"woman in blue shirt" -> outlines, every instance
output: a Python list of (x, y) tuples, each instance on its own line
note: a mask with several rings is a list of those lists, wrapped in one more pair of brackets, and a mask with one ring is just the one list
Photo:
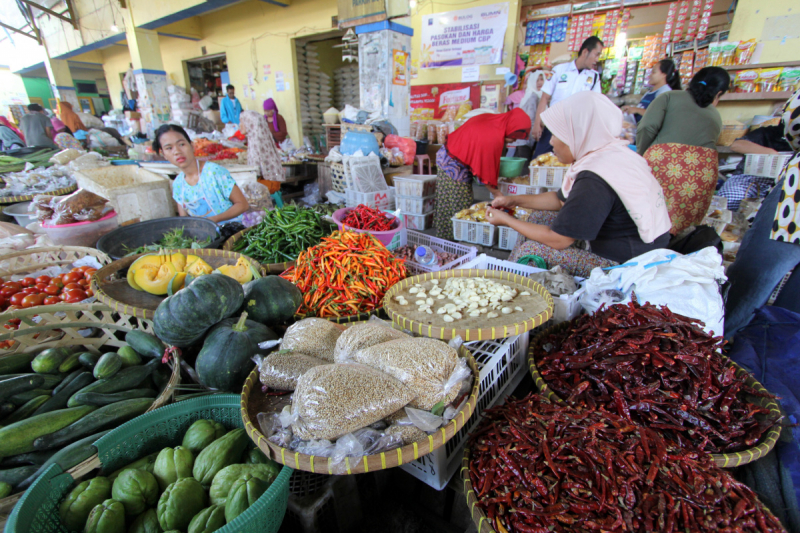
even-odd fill
[(640, 121), (648, 106), (659, 96), (665, 92), (673, 90), (681, 90), (680, 74), (674, 63), (671, 59), (663, 59), (651, 69), (649, 83), (651, 90), (643, 96), (638, 106), (622, 106), (623, 113), (629, 113), (635, 115), (637, 123)]
[(201, 162), (196, 159), (192, 145), (187, 133), (182, 127), (175, 125), (163, 125), (155, 133), (155, 140), (153, 144), (153, 150), (164, 155), (169, 162), (177, 166), (182, 171), (173, 182), (173, 198), (177, 203), (180, 216), (190, 216), (206, 218), (217, 223), (225, 221), (240, 222), (243, 214), (248, 210), (249, 205), (242, 192), (226, 169), (212, 162)]

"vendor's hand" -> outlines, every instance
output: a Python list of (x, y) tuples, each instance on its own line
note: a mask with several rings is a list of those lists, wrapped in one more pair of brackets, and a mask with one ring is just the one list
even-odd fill
[(512, 208), (516, 206), (513, 201), (513, 197), (509, 196), (504, 196), (498, 193), (495, 193), (495, 199), (491, 202), (491, 206), (495, 208)]
[(543, 128), (540, 119), (537, 118), (532, 128), (531, 133), (532, 137), (538, 141), (541, 137), (543, 132)]
[(514, 217), (500, 210), (489, 207), (486, 210), (486, 221), (496, 226), (509, 226), (511, 221), (514, 220)]
[(621, 107), (621, 111), (624, 113), (630, 113), (631, 107), (631, 106), (626, 105)]

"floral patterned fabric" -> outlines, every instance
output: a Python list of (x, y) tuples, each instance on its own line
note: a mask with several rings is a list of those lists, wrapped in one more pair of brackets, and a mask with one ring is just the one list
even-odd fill
[(656, 179), (662, 187), (672, 225), (671, 233), (676, 234), (692, 225), (700, 224), (706, 214), (716, 187), (718, 172), (718, 156), (716, 151), (709, 148), (671, 143), (652, 145), (644, 155)]

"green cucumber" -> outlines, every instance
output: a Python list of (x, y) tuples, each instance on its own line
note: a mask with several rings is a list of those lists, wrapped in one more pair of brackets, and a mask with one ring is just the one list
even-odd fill
[(2, 422), (6, 425), (20, 421), (34, 414), (36, 410), (52, 397), (48, 394), (35, 397), (20, 407)]
[(81, 406), (70, 409), (64, 409), (31, 417), (0, 429), (0, 458), (34, 451), (33, 441), (40, 437), (47, 435), (68, 426), (96, 409), (91, 406)]
[(35, 439), (33, 445), (35, 450), (45, 450), (59, 447), (91, 434), (111, 424), (118, 425), (147, 411), (152, 404), (152, 400), (148, 398), (126, 400), (102, 407), (93, 411), (70, 425)]
[[(137, 387), (148, 378), (160, 362), (158, 361), (152, 361), (145, 365), (139, 365), (120, 370), (111, 379), (100, 380), (85, 387), (78, 392), (113, 393), (132, 389)], [(74, 407), (80, 405), (75, 399), (74, 393), (67, 403), (68, 407)]]
[(61, 364), (58, 368), (58, 372), (63, 373), (74, 371), (76, 369), (80, 366), (79, 353), (73, 353), (66, 358)]
[(138, 330), (129, 331), (125, 336), (125, 342), (138, 353), (142, 356), (160, 359), (162, 358), (165, 350), (163, 343), (157, 337)]
[(119, 356), (122, 360), (122, 364), (123, 368), (136, 365), (141, 365), (142, 361), (141, 357), (134, 349), (129, 346), (123, 346), (117, 352)]
[(96, 364), (93, 370), (93, 374), (96, 379), (107, 379), (111, 377), (121, 369), (123, 364), (122, 360), (118, 354), (114, 352), (110, 352), (103, 355)]
[(35, 466), (23, 466), (4, 470), (0, 470), (0, 482), (7, 483), (15, 487), (29, 477), (39, 469), (39, 467), (34, 465)]
[(44, 382), (41, 388), (51, 390), (58, 386), (65, 379), (66, 375), (62, 374), (47, 374), (25, 373), (23, 374), (15, 374), (0, 376), (0, 388), (2, 388), (3, 384), (10, 379), (18, 377), (34, 377), (38, 376), (43, 378)]
[(0, 375), (11, 374), (30, 370), (30, 366), (35, 356), (33, 353), (19, 353), (0, 357)]
[(36, 472), (18, 484), (18, 488), (22, 489), (26, 489), (48, 468), (53, 464), (57, 464), (64, 472), (83, 462), (97, 453), (97, 448), (93, 445), (97, 440), (109, 432), (111, 430), (106, 430), (89, 436), (79, 440), (67, 446), (53, 454), (45, 461), (40, 466)]
[(53, 395), (57, 394), (70, 383), (79, 375), (84, 372), (84, 368), (80, 368), (65, 376), (61, 381), (53, 390)]
[(125, 400), (141, 398), (155, 398), (158, 393), (151, 389), (132, 389), (132, 390), (115, 393), (106, 394), (98, 393), (80, 393), (76, 394), (76, 401), (83, 405), (105, 406), (117, 402)]
[(29, 375), (30, 377), (27, 376), (14, 378), (5, 381), (0, 384), (0, 401), (6, 400), (12, 396), (34, 389), (41, 388), (45, 381), (44, 377), (36, 375)]
[(94, 354), (90, 352), (84, 352), (79, 355), (79, 361), (81, 364), (83, 366), (90, 369), (93, 369), (99, 360), (101, 356), (98, 354)]
[(8, 399), (17, 406), (21, 406), (33, 399), (43, 395), (45, 395), (49, 397), (52, 393), (52, 391), (48, 389), (34, 389), (15, 395)]
[(71, 396), (85, 387), (94, 382), (94, 378), (90, 372), (84, 371), (74, 378), (67, 386), (63, 388), (57, 393), (52, 395), (49, 400), (40, 406), (36, 412), (37, 415), (65, 408)]
[(11, 414), (15, 411), (17, 407), (12, 401), (7, 401), (0, 403), (0, 419), (1, 419)]
[(57, 452), (54, 451), (47, 451), (43, 452), (33, 452), (21, 454), (5, 458), (0, 463), (0, 468), (4, 469), (13, 467), (33, 465), (40, 466)]
[(42, 374), (52, 374), (57, 373), (59, 366), (71, 355), (72, 351), (69, 347), (59, 347), (55, 348), (49, 348), (43, 351), (35, 357), (31, 363), (31, 366), (34, 372)]

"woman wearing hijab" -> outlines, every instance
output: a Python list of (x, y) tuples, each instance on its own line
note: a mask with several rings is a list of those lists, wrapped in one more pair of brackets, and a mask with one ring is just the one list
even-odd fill
[[(496, 197), (487, 213), (487, 219), (491, 224), (508, 226), (521, 234), (525, 241), (517, 244), (509, 259), (514, 262), (525, 256), (540, 256), (550, 267), (561, 265), (573, 275), (587, 277), (593, 268), (613, 266), (646, 252), (668, 246), (671, 223), (661, 187), (652, 174), (646, 161), (628, 148), (627, 143), (619, 138), (622, 126), (622, 113), (607, 97), (593, 92), (581, 92), (554, 105), (542, 113), (541, 119), (552, 134), (554, 152), (560, 161), (571, 166), (565, 177), (560, 191), (534, 195), (504, 196)], [(518, 207), (534, 210), (527, 222), (519, 220), (499, 209)], [(573, 247), (577, 240), (589, 240), (592, 252)]]
[(9, 121), (6, 117), (0, 115), (0, 125), (5, 126), (12, 130), (23, 142), (23, 147), (25, 141), (23, 133)]
[[(538, 70), (528, 74), (525, 92), (520, 101), (517, 107), (523, 110), (528, 116), (533, 124), (535, 120), (539, 101), (542, 93), (541, 89), (546, 81), (546, 76), (544, 70)], [(532, 153), (532, 148), (535, 141), (530, 135), (529, 138), (517, 141), (508, 147), (515, 146), (514, 157), (524, 157), (530, 160)]]
[(800, 89), (793, 94), (784, 107), (783, 119), (785, 138), (795, 153), (785, 166), (776, 185), (763, 202), (749, 231), (745, 234), (735, 261), (726, 272), (731, 285), (726, 302), (725, 336), (729, 338), (738, 330), (749, 323), (756, 309), (766, 304), (776, 287), (789, 275), (773, 304), (800, 314), (800, 220)]
[(60, 133), (65, 133), (70, 134), (72, 133), (60, 119), (55, 114), (50, 117), (51, 123), (53, 127), (54, 137)]
[(280, 157), (268, 125), (256, 111), (243, 111), (240, 116), (240, 132), (247, 137), (247, 164), (259, 168), (263, 180), (284, 181), (284, 175)]
[(73, 134), (80, 130), (88, 130), (85, 126), (78, 115), (73, 111), (73, 107), (71, 103), (63, 101), (58, 103), (58, 114), (61, 120), (64, 124)]
[(264, 116), (269, 126), (270, 132), (277, 146), (286, 139), (288, 135), (286, 124), (284, 118), (279, 114), (277, 105), (271, 97), (263, 102), (263, 107), (265, 114)]
[(474, 177), (485, 185), (496, 189), (501, 159), (506, 143), (520, 139), (527, 139), (530, 134), (531, 121), (525, 112), (518, 108), (507, 113), (499, 114), (483, 114), (474, 116), (448, 136), (446, 143), (437, 153), (436, 162), (438, 173), (434, 221), (437, 237), (449, 240), (453, 239), (452, 217), (458, 212), (469, 207), (473, 202), (472, 182)]

